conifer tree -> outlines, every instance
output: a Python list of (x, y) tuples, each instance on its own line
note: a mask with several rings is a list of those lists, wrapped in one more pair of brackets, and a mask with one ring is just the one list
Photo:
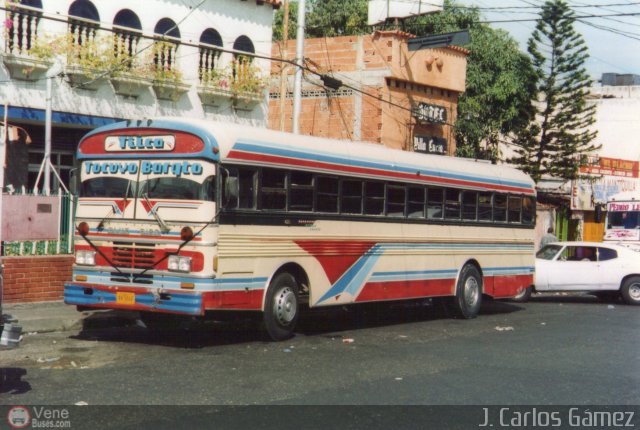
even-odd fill
[(600, 148), (592, 142), (597, 133), (589, 128), (595, 121), (595, 105), (587, 102), (588, 90), (592, 82), (586, 71), (584, 64), (588, 57), (587, 48), (581, 35), (574, 30), (575, 16), (565, 0), (547, 0), (543, 6), (535, 29), (528, 43), (528, 50), (536, 72), (537, 84), (537, 100), (532, 101), (535, 114), (529, 127), (523, 130), (515, 140), (517, 156), (511, 160), (532, 176), (537, 182), (544, 174), (568, 180), (577, 178), (581, 156)]

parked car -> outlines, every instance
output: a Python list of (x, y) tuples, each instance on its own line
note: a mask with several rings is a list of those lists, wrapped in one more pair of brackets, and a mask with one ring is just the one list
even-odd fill
[(523, 302), (528, 300), (533, 290), (537, 292), (555, 291), (588, 292), (603, 298), (611, 298), (621, 296), (626, 303), (632, 305), (640, 305), (640, 253), (630, 248), (619, 245), (594, 242), (553, 242), (543, 247), (536, 255), (534, 286), (529, 288), (518, 296), (514, 300)]

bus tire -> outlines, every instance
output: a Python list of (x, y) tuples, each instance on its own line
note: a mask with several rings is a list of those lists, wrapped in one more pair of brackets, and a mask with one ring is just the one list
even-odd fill
[(528, 301), (530, 298), (532, 294), (532, 286), (528, 286), (530, 287), (525, 288), (518, 294), (511, 299), (511, 301), (520, 303), (524, 303)]
[(456, 317), (467, 319), (475, 318), (479, 312), (482, 300), (482, 278), (477, 268), (474, 265), (468, 264), (462, 268), (456, 287), (456, 293), (451, 302), (451, 309)]
[(298, 284), (294, 276), (289, 273), (285, 272), (275, 276), (271, 282), (267, 290), (263, 315), (263, 324), (267, 334), (273, 341), (279, 341), (287, 339), (292, 336), (298, 320), (300, 308), (299, 305)]
[(632, 305), (640, 305), (640, 276), (631, 276), (624, 281), (621, 288), (620, 292), (623, 299), (627, 304)]

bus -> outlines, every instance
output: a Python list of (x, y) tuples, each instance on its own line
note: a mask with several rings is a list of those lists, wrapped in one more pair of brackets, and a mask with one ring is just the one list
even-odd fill
[(607, 212), (605, 222), (605, 230), (604, 241), (618, 243), (640, 251), (640, 192), (621, 192), (610, 197), (606, 207)]
[(114, 309), (136, 311), (145, 324), (153, 326), (183, 317), (202, 318), (233, 312), (253, 311), (272, 340), (283, 340), (293, 335), (301, 309), (362, 303), (443, 297), (457, 317), (469, 319), (477, 316), (483, 297), (512, 298), (533, 285), (534, 259), (535, 190), (532, 179), (513, 168), (440, 155), (428, 155), (386, 148), (382, 145), (312, 137), (219, 122), (166, 117), (122, 122), (95, 129), (80, 141), (76, 156), (79, 164), (74, 266), (71, 280), (65, 284), (64, 301), (83, 309)]

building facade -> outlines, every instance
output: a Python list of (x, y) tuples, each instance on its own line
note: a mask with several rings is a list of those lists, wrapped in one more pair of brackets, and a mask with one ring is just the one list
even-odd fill
[[(34, 189), (36, 180), (43, 160), (47, 101), (47, 80), (51, 80), (51, 108), (52, 112), (51, 159), (63, 182), (68, 181), (78, 141), (90, 129), (122, 119), (171, 115), (205, 118), (263, 126), (267, 124), (266, 84), (270, 69), (270, 61), (241, 53), (269, 55), (271, 48), (273, 9), (279, 6), (279, 0), (221, 0), (204, 2), (176, 0), (113, 0), (107, 1), (71, 0), (22, 0), (15, 3), (5, 2), (0, 73), (0, 111), (12, 128), (8, 137), (5, 185), (12, 189)], [(53, 174), (51, 180), (55, 192), (57, 178)]]
[[(377, 142), (393, 148), (436, 154), (453, 155), (456, 147), (453, 129), (456, 118), (458, 98), (465, 88), (467, 50), (454, 46), (443, 48), (410, 50), (408, 41), (413, 37), (409, 34), (397, 31), (377, 31), (371, 35), (305, 39), (304, 55), (308, 69), (303, 82), (301, 115), (298, 128), (302, 134), (343, 139)], [(269, 128), (291, 131), (292, 103), (292, 78), (288, 74), (286, 98), (282, 100), (276, 84), (272, 85), (269, 106)], [(290, 43), (285, 51), (281, 43), (274, 43), (272, 57), (291, 59), (295, 57), (295, 43)], [(327, 75), (339, 80), (343, 85), (336, 89), (327, 88), (319, 75)], [(273, 62), (273, 75), (280, 75), (284, 66), (293, 74), (293, 68), (279, 62)]]

